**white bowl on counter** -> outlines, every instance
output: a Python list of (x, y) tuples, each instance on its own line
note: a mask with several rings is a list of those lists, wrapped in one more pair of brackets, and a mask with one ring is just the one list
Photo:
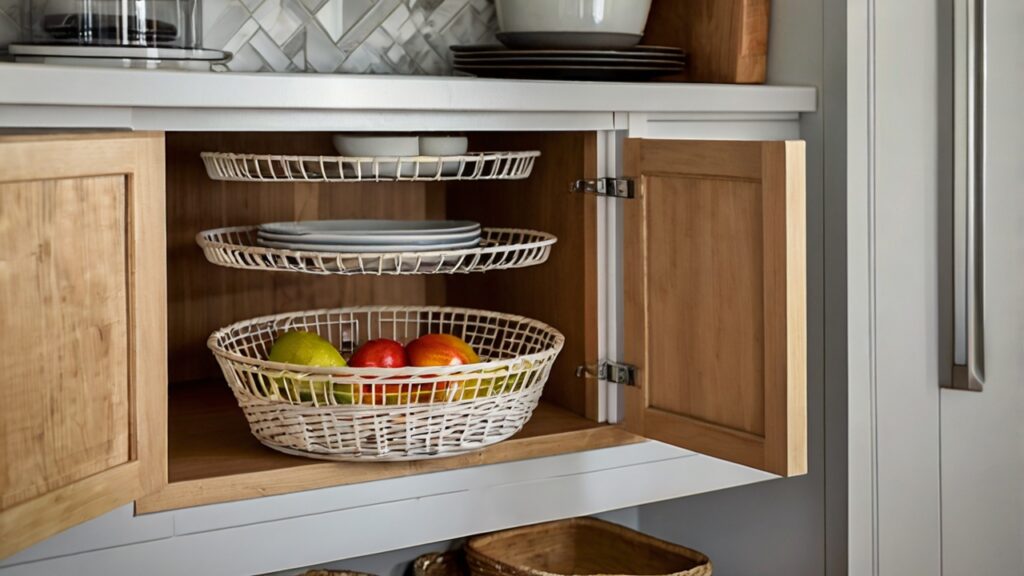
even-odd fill
[(512, 48), (623, 48), (636, 45), (643, 36), (652, 0), (496, 0), (501, 42)]

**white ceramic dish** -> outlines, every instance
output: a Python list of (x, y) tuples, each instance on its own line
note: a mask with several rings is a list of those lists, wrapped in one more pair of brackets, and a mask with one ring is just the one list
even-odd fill
[(420, 155), (419, 146), (419, 138), (415, 136), (393, 136), (342, 134), (333, 135), (333, 144), (338, 153), (343, 156), (356, 157), (414, 157)]
[(445, 221), (413, 220), (382, 220), (353, 219), (349, 220), (317, 220), (264, 223), (259, 226), (259, 230), (277, 234), (301, 235), (306, 234), (329, 234), (334, 233), (346, 235), (388, 235), (403, 234), (416, 235), (439, 234), (453, 234), (475, 232), (479, 233), (481, 227), (478, 222), (461, 220)]
[(556, 43), (559, 48), (609, 46), (609, 41), (618, 47), (636, 44), (644, 32), (652, 0), (496, 0), (500, 33), (515, 35), (498, 39), (522, 46)]
[(303, 243), (320, 244), (406, 245), (410, 244), (423, 245), (442, 245), (480, 240), (481, 235), (479, 231), (457, 234), (431, 235), (356, 235), (312, 234), (300, 235), (276, 234), (260, 230), (258, 237), (265, 240), (277, 242), (292, 242), (299, 241)]
[(419, 136), (419, 150), (421, 155), (426, 156), (455, 156), (467, 154), (468, 149), (468, 138), (459, 136)]
[(297, 251), (328, 252), (337, 253), (391, 253), (414, 252), (432, 252), (453, 250), (477, 247), (480, 243), (479, 240), (439, 245), (418, 245), (414, 244), (402, 245), (312, 244), (293, 242), (279, 242), (267, 240), (257, 237), (257, 243), (262, 246)]

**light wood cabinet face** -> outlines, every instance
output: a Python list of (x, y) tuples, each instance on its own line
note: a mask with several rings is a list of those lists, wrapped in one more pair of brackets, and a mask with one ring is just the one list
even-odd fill
[(126, 295), (125, 178), (103, 175), (99, 177), (0, 184), (0, 310), (0, 374), (4, 374), (0, 392), (0, 433), (5, 465), (0, 481), (0, 511), (129, 460), (128, 315)]
[[(162, 137), (140, 135), (0, 137), (0, 467), (0, 558), (62, 529), (130, 501), (165, 481), (165, 454), (162, 448), (166, 409), (163, 243)], [(141, 238), (158, 242), (157, 249), (140, 243)]]
[(626, 202), (624, 255), (625, 361), (638, 367), (639, 383), (626, 391), (627, 427), (641, 435), (782, 475), (802, 474), (806, 468), (806, 407), (804, 142), (754, 142), (629, 140), (626, 147), (625, 174), (638, 182), (638, 199)]

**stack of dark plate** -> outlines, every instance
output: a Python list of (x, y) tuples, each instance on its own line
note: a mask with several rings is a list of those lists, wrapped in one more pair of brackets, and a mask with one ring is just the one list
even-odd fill
[(620, 49), (510, 49), (501, 45), (469, 45), (451, 47), (456, 72), (482, 77), (526, 79), (560, 80), (619, 81), (646, 81), (657, 77), (676, 74), (683, 70), (686, 62), (686, 55), (679, 48), (651, 46), (638, 46)]

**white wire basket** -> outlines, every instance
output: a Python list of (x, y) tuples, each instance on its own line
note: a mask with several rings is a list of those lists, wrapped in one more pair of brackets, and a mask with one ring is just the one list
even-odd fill
[(317, 182), (414, 181), (481, 180), (517, 180), (529, 177), (540, 151), (518, 151), (514, 152), (488, 152), (449, 156), (426, 156), (404, 157), (396, 156), (360, 157), (240, 154), (215, 152), (200, 153), (209, 177), (215, 180), (245, 182), (292, 182), (296, 181)]
[(198, 233), (196, 240), (209, 262), (222, 266), (241, 269), (299, 272), (322, 275), (358, 275), (457, 274), (529, 267), (547, 262), (557, 238), (551, 234), (532, 230), (504, 228), (486, 228), (482, 230), (480, 247), (435, 251), (376, 253), (347, 253), (291, 250), (261, 246), (257, 242), (258, 226), (244, 226), (209, 230)]
[[(549, 325), (521, 316), (471, 309), (443, 307), (383, 307), (375, 306), (294, 312), (245, 320), (212, 333), (208, 342), (254, 434), (264, 445), (285, 453), (329, 460), (410, 460), (462, 454), (505, 440), (520, 430), (535, 409), (554, 362), (564, 343), (564, 336)], [(293, 330), (311, 331), (330, 341), (347, 357), (367, 339), (388, 338), (404, 343), (428, 333), (454, 334), (469, 343), (481, 358), (480, 364), (397, 368), (321, 368), (272, 362), (266, 359), (273, 344), (280, 335)]]

